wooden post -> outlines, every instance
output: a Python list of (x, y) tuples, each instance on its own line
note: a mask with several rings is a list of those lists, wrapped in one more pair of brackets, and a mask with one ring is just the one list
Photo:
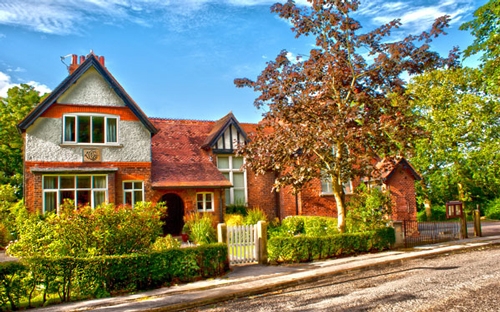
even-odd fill
[(267, 264), (268, 260), (267, 247), (267, 223), (264, 221), (258, 221), (257, 226), (259, 250), (258, 260), (259, 264)]
[(473, 217), (474, 223), (474, 235), (477, 237), (481, 237), (482, 235), (481, 222), (480, 218), (480, 214), (479, 205), (476, 207), (479, 209), (474, 210), (473, 213), (474, 219)]
[(468, 234), (467, 223), (465, 210), (462, 214), (461, 219), (461, 239), (465, 239), (468, 238)]

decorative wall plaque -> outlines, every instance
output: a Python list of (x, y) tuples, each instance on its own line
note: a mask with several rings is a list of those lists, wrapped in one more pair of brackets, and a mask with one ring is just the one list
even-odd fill
[(86, 162), (100, 162), (101, 160), (101, 150), (97, 149), (83, 149), (83, 161)]

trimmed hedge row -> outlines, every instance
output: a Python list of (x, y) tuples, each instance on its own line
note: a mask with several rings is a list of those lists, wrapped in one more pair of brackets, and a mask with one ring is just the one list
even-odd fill
[(379, 229), (374, 231), (358, 233), (338, 234), (329, 236), (315, 237), (303, 236), (303, 235), (292, 237), (274, 237), (268, 240), (268, 260), (272, 263), (286, 263), (307, 262), (315, 260), (366, 252), (373, 251), (379, 251), (389, 249), (391, 245), (395, 243), (395, 232), (393, 227), (389, 227)]
[(222, 275), (229, 270), (227, 246), (223, 244), (212, 244), (190, 248), (180, 248), (144, 254), (136, 254), (113, 256), (101, 256), (86, 258), (60, 257), (39, 257), (25, 258), (20, 262), (14, 262), (0, 263), (0, 308), (14, 310), (19, 307), (20, 302), (26, 302), (30, 307), (33, 297), (41, 298), (42, 304), (46, 302), (48, 297), (58, 296), (59, 301), (65, 302), (74, 299), (82, 299), (106, 297), (112, 294), (151, 289), (169, 285), (178, 281), (185, 282)]

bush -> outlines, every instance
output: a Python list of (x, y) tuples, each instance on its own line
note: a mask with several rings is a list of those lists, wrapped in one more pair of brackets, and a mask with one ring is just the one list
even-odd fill
[(224, 221), (227, 226), (236, 226), (243, 225), (244, 223), (244, 216), (243, 216), (239, 214), (226, 214), (224, 217)]
[(369, 188), (362, 182), (356, 189), (353, 195), (347, 203), (347, 208), (346, 223), (348, 232), (363, 232), (385, 227), (391, 214), (391, 208), (392, 204), (389, 193), (385, 193), (377, 188)]
[(337, 219), (332, 217), (310, 216), (289, 216), (282, 220), (281, 226), (275, 227), (277, 226), (270, 227), (269, 233), (269, 237), (284, 236), (292, 237), (299, 235), (303, 235), (315, 237), (331, 235), (338, 233), (337, 226)]
[(489, 219), (500, 220), (500, 197), (498, 198), (497, 198), (488, 202), (485, 209), (485, 214), (484, 212), (485, 217)]
[(151, 246), (151, 250), (159, 252), (160, 251), (164, 251), (175, 248), (180, 248), (181, 244), (182, 243), (178, 240), (174, 238), (169, 234), (163, 237), (159, 236)]
[(196, 212), (197, 213), (192, 213), (184, 217), (185, 224), (183, 230), (187, 235), (188, 233), (189, 240), (199, 245), (209, 244), (217, 242), (217, 238), (216, 231), (214, 226), (216, 222), (211, 214), (203, 214)]
[(127, 206), (116, 207), (112, 204), (106, 204), (94, 209), (88, 207), (80, 207), (75, 210), (72, 202), (68, 201), (60, 206), (60, 215), (49, 213), (45, 215), (28, 214), (19, 226), (19, 239), (8, 247), (8, 253), (17, 257), (38, 256), (75, 256), (84, 257), (90, 255), (111, 255), (147, 251), (152, 243), (162, 231), (162, 223), (160, 219), (165, 210), (164, 206), (160, 204), (154, 205), (150, 203), (137, 203), (133, 209)]
[(150, 289), (168, 285), (175, 281), (187, 282), (204, 278), (220, 276), (229, 270), (227, 246), (223, 244), (214, 244), (200, 247), (176, 249), (144, 254), (138, 254), (107, 256), (98, 256), (85, 258), (65, 257), (30, 257), (24, 258), (19, 262), (12, 262), (0, 263), (0, 310), (14, 310), (21, 306), (32, 306), (31, 302), (34, 297), (40, 298), (42, 306), (49, 301), (55, 299), (59, 302), (81, 299), (97, 298), (119, 293)]
[(247, 214), (247, 209), (246, 205), (242, 202), (236, 202), (238, 203), (226, 205), (226, 214), (239, 214), (243, 216), (246, 216)]
[(7, 228), (1, 221), (0, 224), (0, 249), (8, 245), (9, 241), (11, 240), (11, 236), (8, 229)]
[(264, 211), (263, 211), (259, 208), (255, 208), (247, 211), (247, 215), (244, 219), (244, 224), (247, 225), (252, 225), (256, 224), (260, 221), (267, 221), (267, 216)]
[(366, 252), (378, 250), (377, 251), (388, 249), (395, 241), (395, 232), (393, 228), (380, 228), (376, 230), (362, 233), (348, 233), (317, 237), (306, 236), (284, 237), (275, 237), (268, 240), (268, 260), (271, 262), (282, 263), (307, 262), (315, 260)]

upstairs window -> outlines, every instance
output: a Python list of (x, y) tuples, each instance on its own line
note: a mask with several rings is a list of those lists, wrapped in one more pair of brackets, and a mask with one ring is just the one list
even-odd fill
[(117, 132), (118, 117), (114, 116), (98, 115), (64, 115), (64, 127), (63, 142), (66, 143), (89, 144), (99, 144), (118, 143)]
[[(332, 184), (331, 179), (327, 178), (329, 179), (322, 179), (321, 184), (321, 194), (325, 195), (329, 195), (333, 194)], [(351, 180), (347, 181), (343, 185), (344, 194), (351, 194), (353, 193), (353, 189)]]
[(242, 168), (244, 164), (244, 160), (243, 157), (231, 156), (217, 156), (217, 165), (219, 170), (233, 185), (233, 187), (226, 189), (225, 193), (226, 201), (226, 205), (235, 204), (247, 204), (247, 181), (246, 172)]

